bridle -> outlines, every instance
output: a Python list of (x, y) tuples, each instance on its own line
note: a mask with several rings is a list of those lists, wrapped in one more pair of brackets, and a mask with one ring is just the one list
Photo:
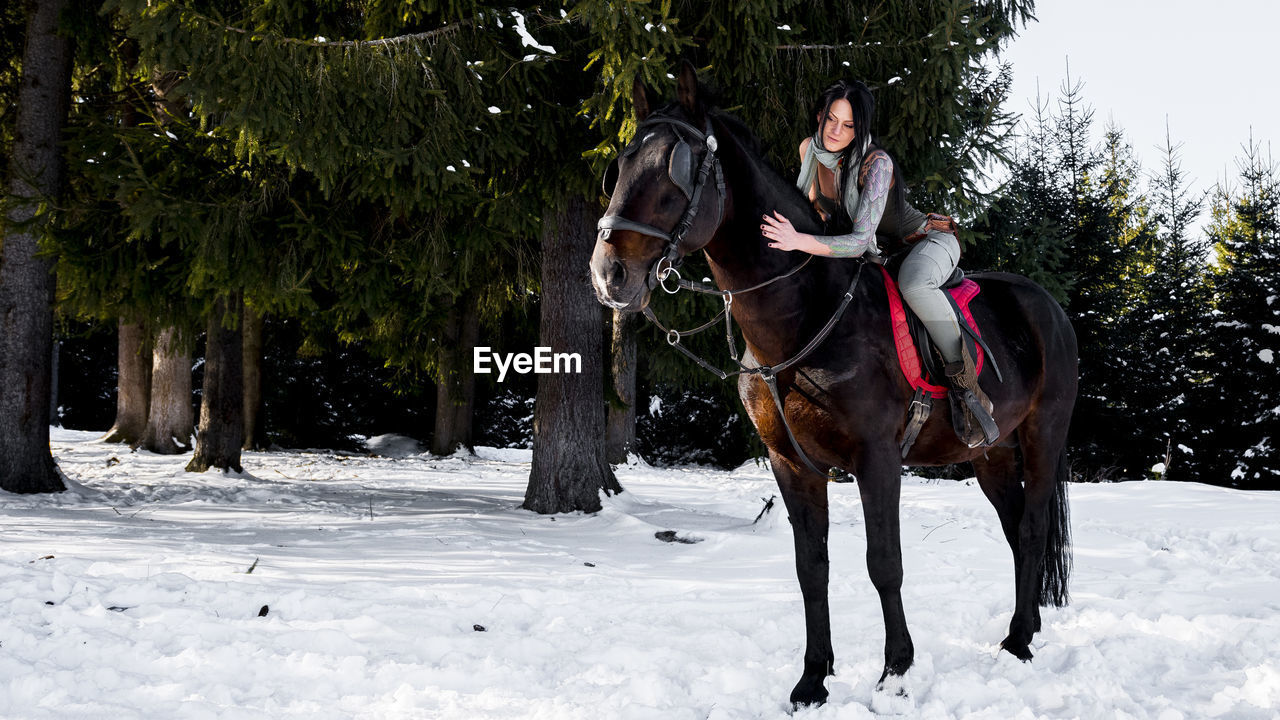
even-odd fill
[[(697, 328), (685, 331), (670, 329), (663, 325), (647, 305), (643, 311), (644, 316), (666, 335), (668, 343), (723, 380), (740, 375), (759, 375), (769, 389), (790, 442), (800, 458), (812, 471), (834, 482), (847, 482), (856, 479), (841, 468), (831, 467), (825, 473), (817, 468), (800, 446), (788, 423), (777, 387), (777, 375), (804, 359), (824, 341), (845, 311), (861, 276), (862, 262), (837, 310), (818, 334), (792, 358), (773, 366), (746, 367), (740, 360), (733, 334), (731, 309), (734, 295), (755, 291), (795, 274), (813, 259), (812, 255), (784, 273), (750, 287), (729, 291), (682, 279), (677, 269), (682, 261), (680, 245), (690, 229), (698, 213), (703, 193), (714, 172), (718, 197), (716, 227), (723, 221), (726, 188), (722, 167), (716, 155), (718, 144), (708, 117), (704, 133), (685, 121), (666, 116), (652, 116), (638, 125), (637, 136), (646, 128), (661, 125), (674, 125), (679, 140), (673, 148), (668, 164), (668, 176), (689, 200), (686, 209), (671, 232), (615, 214), (607, 214), (598, 221), (598, 241), (607, 241), (613, 230), (627, 230), (663, 239), (665, 246), (646, 274), (646, 284), (651, 292), (658, 286), (671, 295), (684, 288), (697, 292), (721, 296), (725, 307), (712, 320)], [(681, 338), (706, 330), (724, 317), (729, 354), (738, 369), (726, 372), (715, 367), (681, 344)], [(704, 143), (705, 152), (695, 180), (693, 176), (691, 150), (681, 134), (681, 129)], [(607, 168), (602, 184), (606, 196), (611, 196), (618, 177), (618, 159)], [(623, 150), (623, 156), (634, 154), (641, 146), (634, 144)], [(677, 280), (673, 290), (664, 283), (673, 273)]]
[[(646, 283), (651, 291), (660, 286), (669, 293), (675, 292), (662, 285), (672, 273), (680, 280), (677, 269), (681, 262), (680, 244), (688, 233), (700, 209), (702, 195), (714, 172), (717, 195), (717, 214), (715, 227), (723, 220), (726, 192), (723, 170), (716, 153), (719, 146), (708, 117), (705, 122), (705, 132), (682, 120), (667, 116), (654, 116), (642, 122), (637, 129), (637, 137), (647, 128), (663, 125), (673, 126), (679, 139), (672, 151), (668, 164), (668, 176), (680, 189), (688, 201), (685, 211), (670, 232), (614, 214), (606, 214), (598, 222), (598, 240), (607, 240), (613, 230), (627, 230), (663, 239), (665, 243), (663, 251), (647, 272)], [(687, 133), (703, 143), (705, 151), (695, 177), (692, 168), (692, 151), (680, 131)], [(616, 158), (607, 169), (602, 185), (606, 195), (611, 196), (619, 172)], [(633, 154), (639, 149), (638, 145), (623, 151), (625, 155)]]

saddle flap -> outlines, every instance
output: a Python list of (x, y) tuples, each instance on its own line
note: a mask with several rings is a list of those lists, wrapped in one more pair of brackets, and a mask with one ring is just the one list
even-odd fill
[[(902, 300), (900, 291), (895, 280), (884, 266), (879, 266), (884, 279), (890, 307), (891, 326), (901, 370), (910, 385), (934, 398), (945, 398), (950, 390), (946, 386), (930, 380), (942, 377), (941, 363), (936, 361), (936, 353), (932, 349), (932, 344), (923, 326)], [(969, 303), (980, 293), (980, 286), (972, 280), (963, 277), (963, 273), (958, 269), (947, 282), (960, 276), (960, 282), (946, 291), (958, 313), (957, 318), (962, 327), (968, 326), (977, 337), (981, 335), (969, 309)], [(976, 350), (977, 373), (981, 373), (986, 357), (980, 343)]]

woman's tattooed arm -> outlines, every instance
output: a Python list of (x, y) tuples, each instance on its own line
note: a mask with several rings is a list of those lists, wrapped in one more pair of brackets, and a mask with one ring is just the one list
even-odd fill
[(853, 230), (850, 234), (835, 236), (818, 236), (816, 240), (830, 248), (832, 257), (855, 257), (864, 253), (875, 242), (875, 233), (884, 211), (893, 177), (892, 162), (886, 153), (878, 152), (869, 160), (864, 172), (863, 188), (853, 218)]

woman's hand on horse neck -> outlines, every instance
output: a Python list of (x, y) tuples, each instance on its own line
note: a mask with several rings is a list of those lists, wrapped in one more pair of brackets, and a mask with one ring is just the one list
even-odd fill
[(762, 219), (761, 233), (769, 242), (769, 247), (786, 251), (798, 250), (816, 255), (828, 256), (832, 255), (832, 247), (821, 242), (813, 235), (798, 232), (787, 218), (776, 211), (772, 213), (764, 215)]
[[(845, 258), (861, 256), (869, 246), (869, 241), (856, 234), (833, 236), (817, 236), (798, 232), (787, 218), (775, 211), (771, 214), (765, 214), (762, 219), (761, 232), (768, 242), (770, 248), (786, 251), (798, 250), (814, 255)], [(874, 238), (873, 232), (870, 237)]]
[(838, 236), (815, 236), (797, 232), (788, 220), (776, 212), (762, 216), (761, 234), (769, 241), (769, 247), (786, 251), (798, 250), (817, 255), (839, 257), (856, 257), (862, 255), (874, 241), (875, 233), (884, 212), (892, 179), (892, 162), (885, 153), (877, 152), (870, 160), (867, 166), (863, 189), (853, 216), (854, 226), (852, 233)]

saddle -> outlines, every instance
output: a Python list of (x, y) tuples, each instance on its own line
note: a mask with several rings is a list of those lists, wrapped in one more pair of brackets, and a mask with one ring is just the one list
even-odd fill
[[(905, 458), (931, 411), (933, 400), (947, 397), (950, 391), (944, 380), (944, 361), (934, 346), (923, 324), (903, 300), (895, 278), (884, 265), (879, 265), (885, 284), (890, 310), (891, 330), (893, 334), (900, 368), (904, 377), (915, 391), (908, 409), (908, 420), (901, 447), (901, 456)], [(958, 267), (942, 287), (956, 315), (963, 341), (976, 361), (976, 371), (980, 374), (990, 354), (969, 308), (970, 302), (980, 293), (980, 285), (965, 276)], [(991, 359), (992, 368), (998, 379), (1003, 381), (998, 365)]]

